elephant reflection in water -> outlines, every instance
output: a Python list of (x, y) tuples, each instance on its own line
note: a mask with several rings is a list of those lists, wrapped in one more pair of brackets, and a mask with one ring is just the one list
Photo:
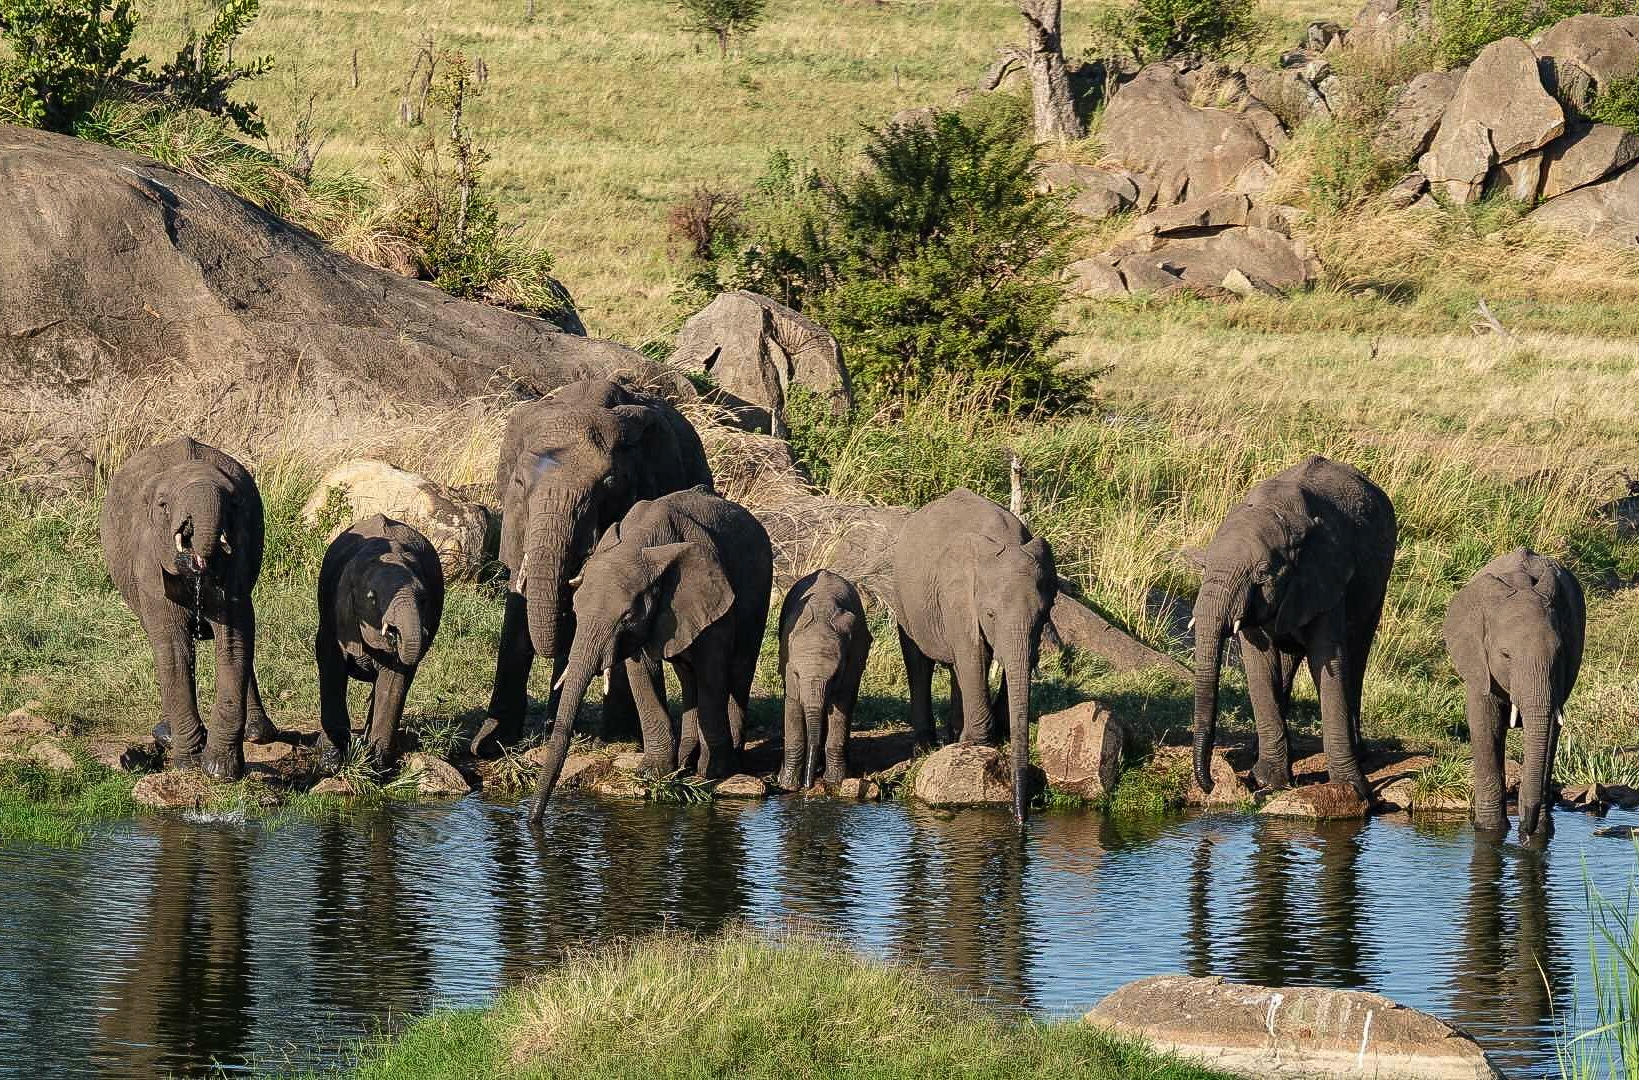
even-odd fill
[(1553, 1000), (1571, 1001), (1574, 976), (1564, 951), (1553, 947), (1545, 852), (1510, 845), (1476, 834), (1470, 859), (1468, 901), (1458, 916), (1462, 926), (1461, 952), (1451, 984), (1450, 1018), (1457, 1026), (1493, 1035), (1488, 1046), (1513, 1049), (1523, 1054), (1539, 1052), (1543, 1027), (1553, 1019)]
[(858, 823), (859, 815), (838, 801), (825, 799), (793, 799), (791, 811), (779, 823), (781, 867), (772, 885), (779, 898), (779, 915), (794, 928), (847, 933), (858, 928), (856, 902), (850, 888), (854, 864), (849, 832), (850, 822)]
[(960, 989), (1011, 1004), (1029, 1005), (1035, 997), (1028, 970), (1032, 932), (1023, 889), (1029, 870), (1029, 845), (1022, 841), (1011, 816), (967, 812), (948, 822), (925, 812), (914, 812), (912, 835), (902, 852), (903, 889), (892, 918), (898, 936), (891, 947), (896, 955), (938, 970)]
[(196, 825), (178, 820), (154, 820), (150, 826), (159, 839), (153, 879), (145, 911), (136, 929), (137, 951), (130, 964), (119, 971), (101, 1015), (100, 1027), (104, 1042), (123, 1056), (110, 1070), (111, 1075), (157, 1075), (204, 1070), (214, 1062), (233, 1063), (244, 1058), (251, 1021), (251, 966), (248, 944), (250, 905), (247, 865), (251, 841), (243, 830)]
[[(327, 1007), (358, 1015), (399, 1015), (424, 1010), (432, 987), (432, 957), (427, 943), (426, 912), (402, 885), (400, 832), (406, 827), (391, 813), (379, 812), (362, 819), (332, 821), (320, 826), (317, 843), (311, 940), (314, 958), (324, 966), (321, 1002)], [(415, 841), (405, 837), (404, 848), (414, 847)]]

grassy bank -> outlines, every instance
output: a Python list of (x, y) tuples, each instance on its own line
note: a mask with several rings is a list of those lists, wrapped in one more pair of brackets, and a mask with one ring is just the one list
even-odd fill
[(777, 941), (741, 932), (703, 941), (669, 935), (580, 955), (538, 982), (505, 994), (491, 1010), (439, 1013), (413, 1024), (402, 1036), (366, 1050), (350, 1073), (362, 1080), (410, 1080), (421, 1077), (869, 1077), (881, 1080), (920, 1077), (1084, 1077), (1090, 1080), (1207, 1080), (1220, 1075), (1111, 1040), (1076, 1022), (1042, 1023), (1002, 1018), (911, 970), (879, 964), (833, 946), (800, 939)]

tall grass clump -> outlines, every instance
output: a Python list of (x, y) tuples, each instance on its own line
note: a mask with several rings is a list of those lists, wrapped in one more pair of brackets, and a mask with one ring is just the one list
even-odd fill
[(1616, 15), (1631, 14), (1631, 5), (1625, 0), (1433, 0), (1430, 10), (1432, 38), (1441, 66), (1449, 68), (1469, 63), (1490, 43), (1507, 36), (1528, 38), (1534, 33), (1566, 18), (1581, 14)]
[(1589, 942), (1592, 1006), (1591, 1026), (1574, 1034), (1571, 1029), (1584, 1023), (1580, 995), (1555, 1046), (1562, 1080), (1618, 1080), (1639, 1075), (1639, 907), (1633, 881), (1621, 902), (1606, 897), (1587, 879), (1586, 894), (1590, 921)]
[(130, 816), (136, 808), (131, 796), (135, 778), (81, 758), (73, 769), (60, 771), (29, 761), (0, 761), (0, 840), (31, 842), (48, 846), (71, 847), (80, 845), (96, 822)]

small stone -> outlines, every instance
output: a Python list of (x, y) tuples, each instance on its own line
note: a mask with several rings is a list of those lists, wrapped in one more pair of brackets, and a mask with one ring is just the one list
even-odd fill
[(1279, 292), (1267, 284), (1252, 278), (1238, 268), (1231, 268), (1221, 283), (1221, 287), (1243, 298), (1251, 298), (1262, 295), (1278, 296)]
[(878, 771), (870, 777), (881, 785), (889, 785), (901, 782), (910, 770), (912, 763), (912, 759), (903, 759), (884, 769)]
[(1608, 802), (1603, 786), (1597, 783), (1569, 786), (1561, 789), (1559, 796), (1559, 803), (1566, 808), (1575, 811), (1597, 811), (1602, 809)]
[(768, 785), (760, 778), (746, 774), (736, 774), (719, 781), (714, 790), (714, 796), (722, 798), (764, 798), (768, 793)]
[(420, 794), (431, 797), (464, 796), (472, 789), (461, 772), (448, 762), (431, 754), (415, 753), (404, 758), (403, 771), (418, 773), (417, 788)]
[(333, 776), (322, 779), (310, 789), (309, 794), (336, 797), (353, 797), (356, 793), (350, 781), (344, 777), (338, 776)]
[(1407, 776), (1402, 776), (1388, 782), (1375, 791), (1374, 795), (1386, 810), (1410, 812), (1412, 808), (1415, 788), (1415, 780)]
[(881, 790), (878, 784), (871, 780), (863, 778), (848, 778), (836, 785), (834, 793), (837, 798), (850, 801), (878, 801), (881, 796)]
[(53, 771), (66, 772), (74, 770), (77, 765), (76, 761), (61, 745), (50, 739), (39, 739), (27, 747), (26, 756), (38, 764)]
[(1639, 809), (1639, 790), (1625, 785), (1611, 785), (1604, 788), (1605, 797), (1613, 804), (1625, 810), (1632, 810)]
[(643, 766), (643, 754), (639, 752), (624, 752), (615, 756), (612, 760), (613, 767), (618, 770), (630, 773), (635, 773), (641, 770)]
[(258, 764), (267, 765), (287, 761), (295, 754), (295, 748), (291, 743), (280, 741), (263, 744), (247, 742), (243, 745), (243, 758), (247, 765)]
[(133, 788), (132, 797), (136, 804), (154, 809), (200, 809), (210, 796), (211, 784), (202, 772), (195, 770), (169, 770), (142, 777)]
[(1368, 815), (1370, 807), (1348, 783), (1326, 783), (1294, 788), (1277, 793), (1260, 807), (1260, 813), (1271, 816), (1299, 817), (1320, 820), (1358, 819)]
[(1013, 796), (1012, 780), (1007, 762), (996, 748), (984, 745), (954, 744), (935, 751), (920, 762), (915, 773), (913, 791), (918, 800), (929, 806), (948, 807), (991, 805), (1011, 805)]

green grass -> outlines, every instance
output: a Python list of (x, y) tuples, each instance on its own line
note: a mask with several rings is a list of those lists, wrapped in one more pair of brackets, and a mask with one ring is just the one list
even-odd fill
[(769, 939), (743, 930), (704, 940), (668, 935), (570, 956), (563, 966), (534, 984), (506, 993), (490, 1011), (441, 1012), (413, 1024), (399, 1037), (366, 1049), (350, 1073), (359, 1080), (402, 1080), (450, 1076), (571, 1078), (856, 1077), (889, 1080), (959, 1076), (966, 1078), (1077, 1077), (1095, 1080), (1210, 1080), (1221, 1075), (1111, 1039), (1076, 1021), (1045, 1023), (1001, 1017), (912, 970), (876, 962), (832, 945), (806, 939)]
[(81, 759), (75, 769), (60, 772), (34, 763), (0, 762), (0, 839), (66, 847), (80, 846), (94, 825), (105, 820), (129, 816), (136, 809), (131, 794), (136, 778)]
[(1589, 881), (1586, 887), (1590, 924), (1588, 944), (1592, 985), (1578, 988), (1569, 1015), (1559, 1017), (1563, 1030), (1555, 1045), (1562, 1080), (1617, 1080), (1639, 1074), (1639, 897), (1633, 881), (1621, 901), (1604, 896)]

